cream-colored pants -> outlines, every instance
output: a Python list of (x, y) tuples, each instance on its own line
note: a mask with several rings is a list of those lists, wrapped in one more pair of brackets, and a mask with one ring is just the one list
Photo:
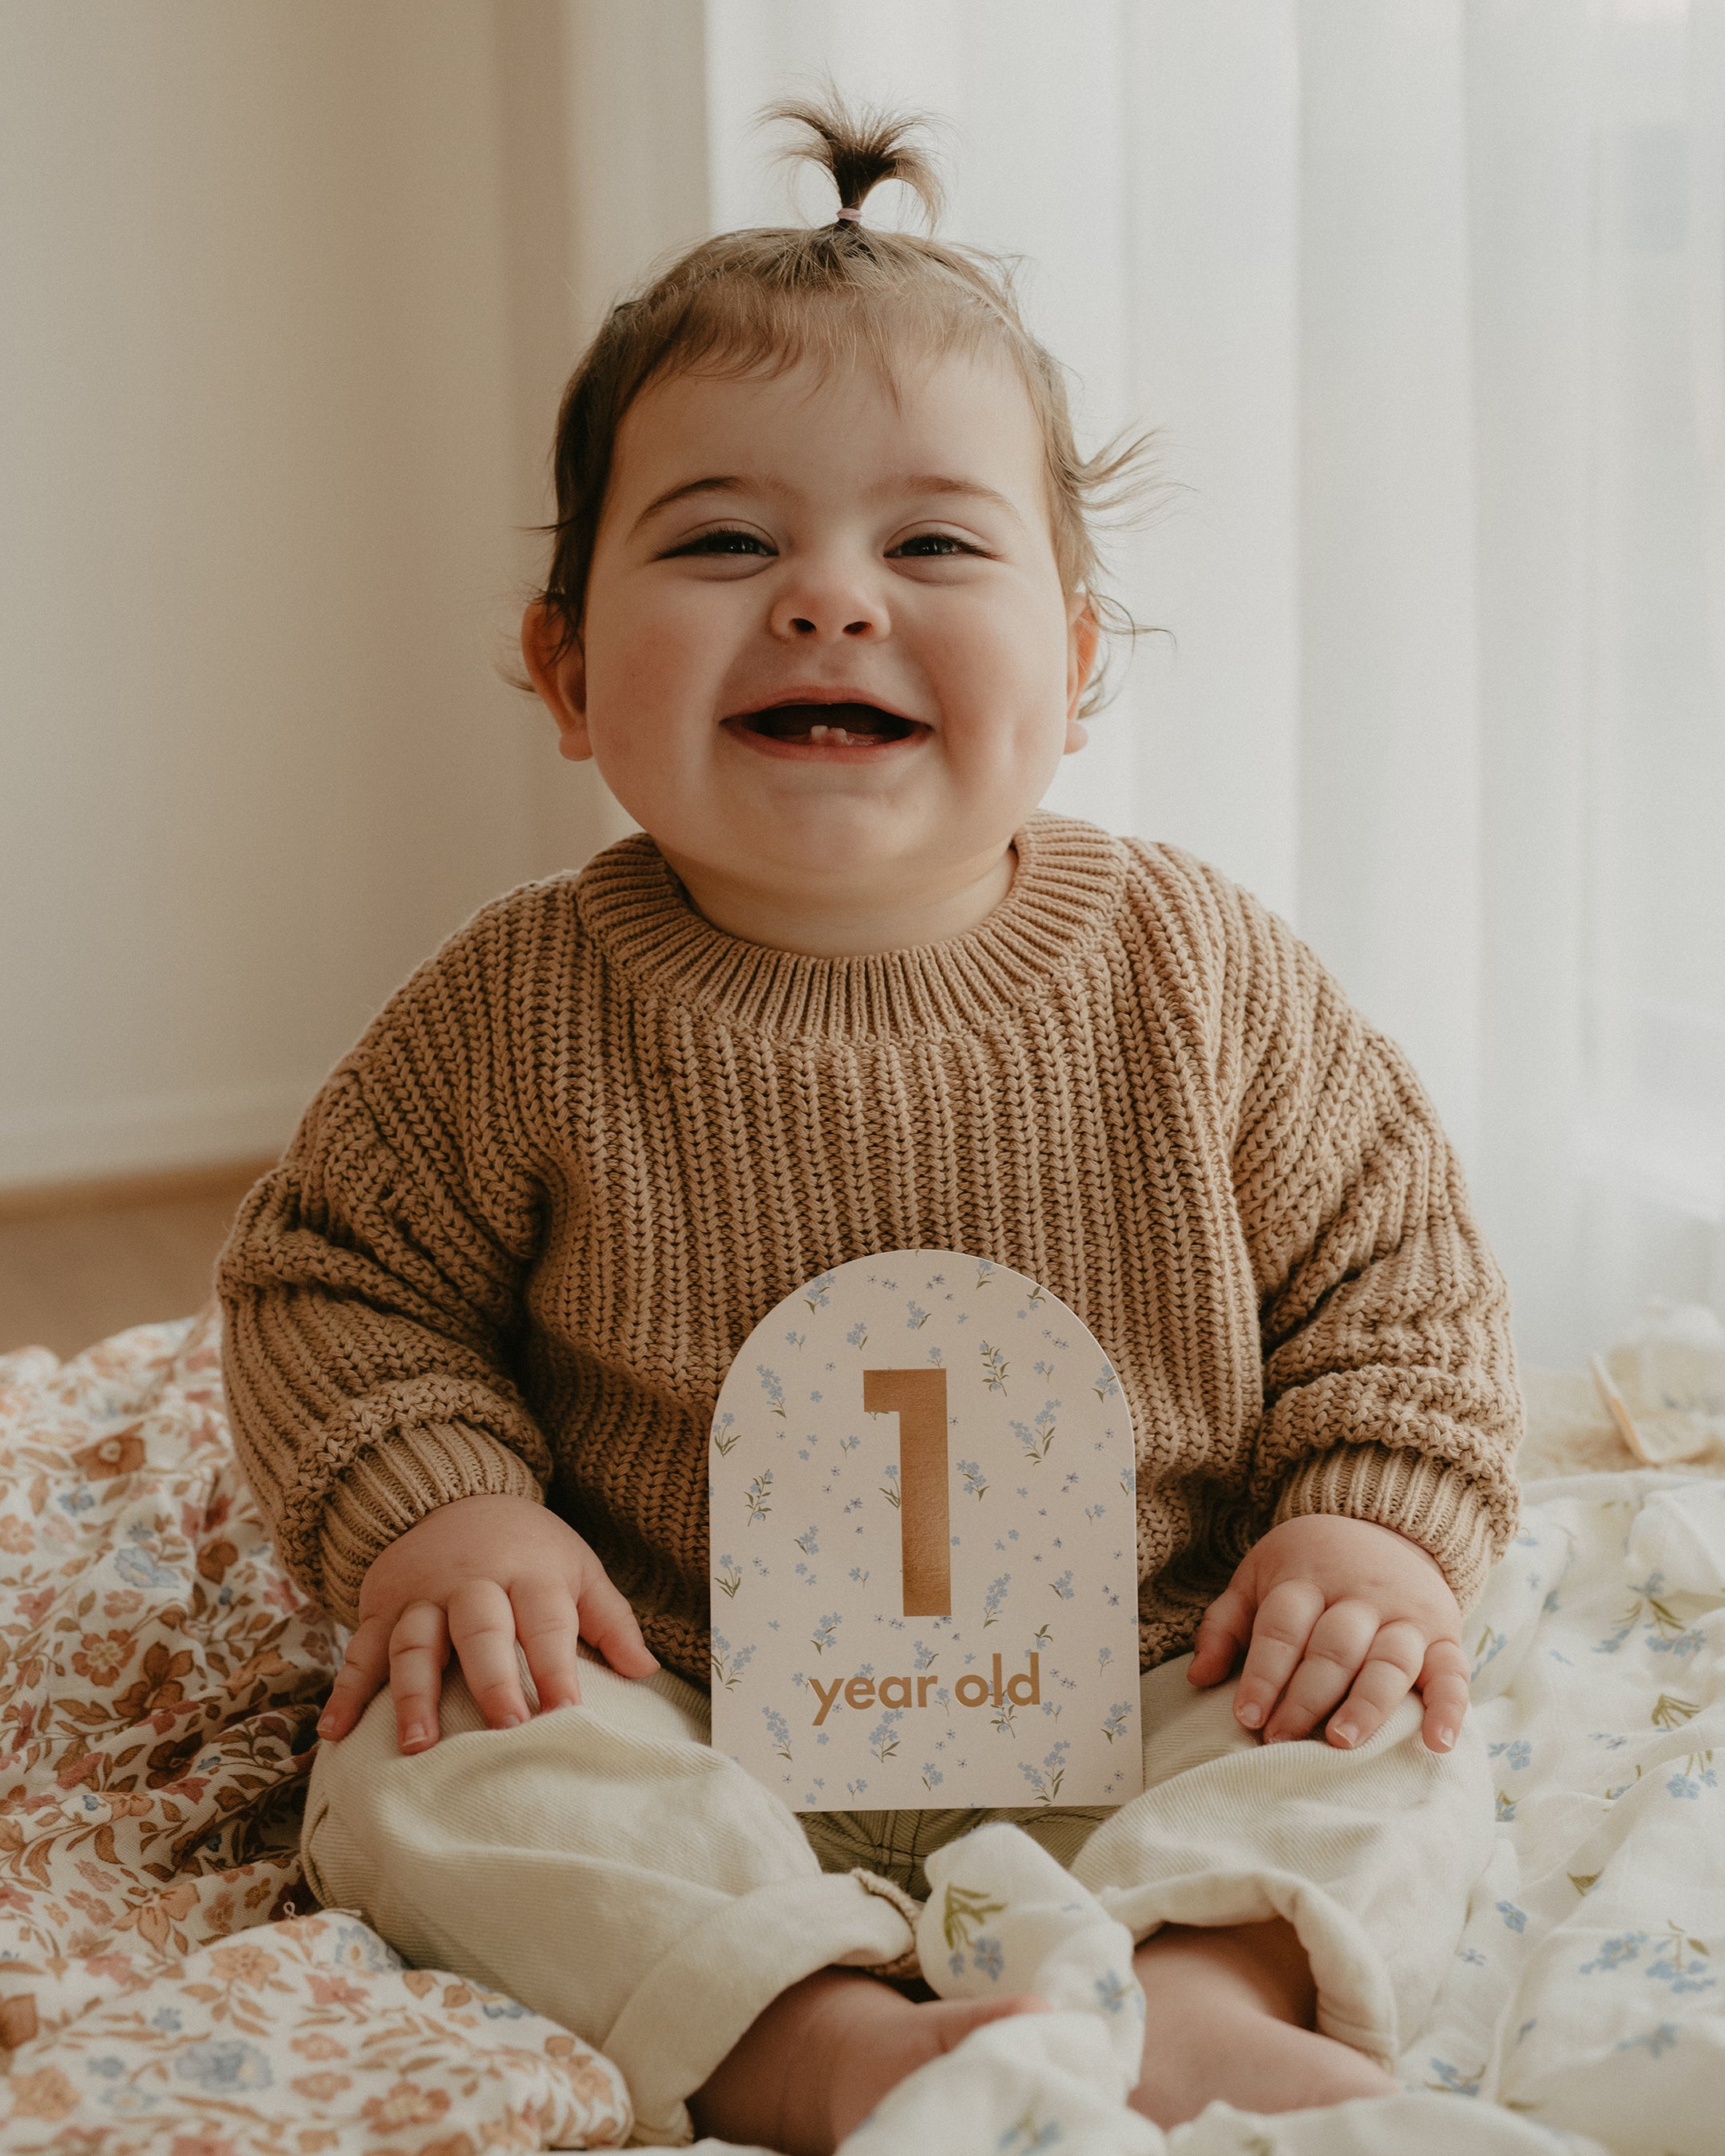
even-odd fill
[(401, 1756), (387, 1691), (342, 1743), (321, 1746), (309, 1792), (302, 1853), (311, 1887), (324, 1905), (355, 1910), (408, 1959), (490, 1984), (571, 2029), (612, 2057), (629, 2081), (643, 2136), (687, 2138), (686, 2099), (779, 1992), (826, 1964), (910, 1974), (922, 1857), (989, 1818), (1023, 1827), (1140, 1940), (1166, 1922), (1211, 1927), (1286, 1917), (1297, 1931), (1317, 1979), (1319, 2027), (1389, 2065), (1430, 2004), (1457, 1945), (1471, 1888), (1488, 1856), (1492, 1812), (1483, 1754), (1470, 1722), (1449, 1757), (1425, 1751), (1414, 1699), (1354, 1753), (1311, 1740), (1266, 1747), (1234, 1722), (1231, 1686), (1194, 1691), (1183, 1656), (1142, 1678), (1146, 1792), (1123, 1807), (1089, 1810), (798, 1815), (710, 1745), (707, 1699), (669, 1671), (633, 1682), (583, 1660), (583, 1701), (505, 1731), (486, 1730), (457, 1672), (443, 1695), (443, 1740), (428, 1753)]

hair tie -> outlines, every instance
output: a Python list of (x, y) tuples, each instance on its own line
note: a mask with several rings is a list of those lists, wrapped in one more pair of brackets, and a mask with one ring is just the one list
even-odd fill
[(836, 214), (835, 223), (852, 223), (860, 224), (862, 213), (860, 208), (845, 204), (839, 208)]

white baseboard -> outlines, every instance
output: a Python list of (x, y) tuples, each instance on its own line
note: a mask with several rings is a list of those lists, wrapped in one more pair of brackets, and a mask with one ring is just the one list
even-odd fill
[(167, 1095), (0, 1113), (0, 1189), (39, 1183), (210, 1165), (271, 1155), (284, 1148), (326, 1073), (294, 1082)]

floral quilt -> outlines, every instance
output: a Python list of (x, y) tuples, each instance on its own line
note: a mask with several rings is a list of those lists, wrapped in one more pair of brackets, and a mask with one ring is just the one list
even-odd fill
[[(39, 1349), (0, 1358), (0, 2144), (10, 2156), (478, 2156), (480, 2151), (622, 2145), (634, 2126), (622, 2077), (590, 2046), (514, 2001), (442, 1972), (411, 1969), (352, 1914), (316, 1908), (295, 1856), (316, 1718), (341, 1643), (282, 1572), (235, 1461), (221, 1403), (216, 1325), (209, 1315), (122, 1334), (64, 1365)], [(1155, 2156), (1418, 2156), (1433, 2148), (1481, 2156), (1609, 2150), (1619, 2156), (1720, 2156), (1725, 2128), (1725, 1481), (1647, 1471), (1573, 1476), (1528, 1488), (1522, 1531), (1471, 1617), (1476, 1713), (1497, 1775), (1497, 1847), (1435, 2010), (1400, 2059), (1401, 2097), (1260, 2120), (1219, 2107), (1164, 2137), (1122, 2109), (1101, 2129), (1072, 2115), (1060, 2147)], [(856, 2154), (938, 2148), (947, 2156), (1054, 2147), (1061, 2102), (1093, 2105), (1095, 2076), (1050, 2054), (1029, 2100), (1014, 2093), (1040, 2055), (1020, 2030), (998, 2060), (980, 2035), (911, 2077), (854, 2138)]]
[(612, 2146), (628, 2139), (632, 2117), (620, 2076), (588, 2046), (515, 2002), (437, 1972), (410, 1969), (355, 1918), (316, 1910), (295, 1855), (316, 1712), (340, 1660), (340, 1640), (283, 1573), (234, 1457), (222, 1406), (215, 1317), (129, 1331), (63, 1365), (42, 1349), (0, 1358), (0, 2143), (9, 2152), (85, 2150), (104, 2156), (305, 2156), (355, 2149), (474, 2156), (482, 2150)]

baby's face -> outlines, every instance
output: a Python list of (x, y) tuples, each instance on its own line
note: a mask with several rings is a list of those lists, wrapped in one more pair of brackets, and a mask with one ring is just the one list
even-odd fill
[(909, 361), (894, 394), (865, 367), (824, 376), (807, 366), (769, 380), (674, 377), (638, 398), (622, 424), (592, 566), (581, 649), (562, 668), (564, 753), (593, 757), (619, 801), (655, 839), (697, 901), (741, 892), (776, 906), (865, 903), (869, 886), (937, 893), (975, 864), (1002, 861), (1009, 837), (1042, 796), (1063, 752), (1083, 740), (1072, 718), (1095, 638), (1062, 588), (1050, 532), (1042, 439), (1024, 388), (1006, 362), (985, 355)]

